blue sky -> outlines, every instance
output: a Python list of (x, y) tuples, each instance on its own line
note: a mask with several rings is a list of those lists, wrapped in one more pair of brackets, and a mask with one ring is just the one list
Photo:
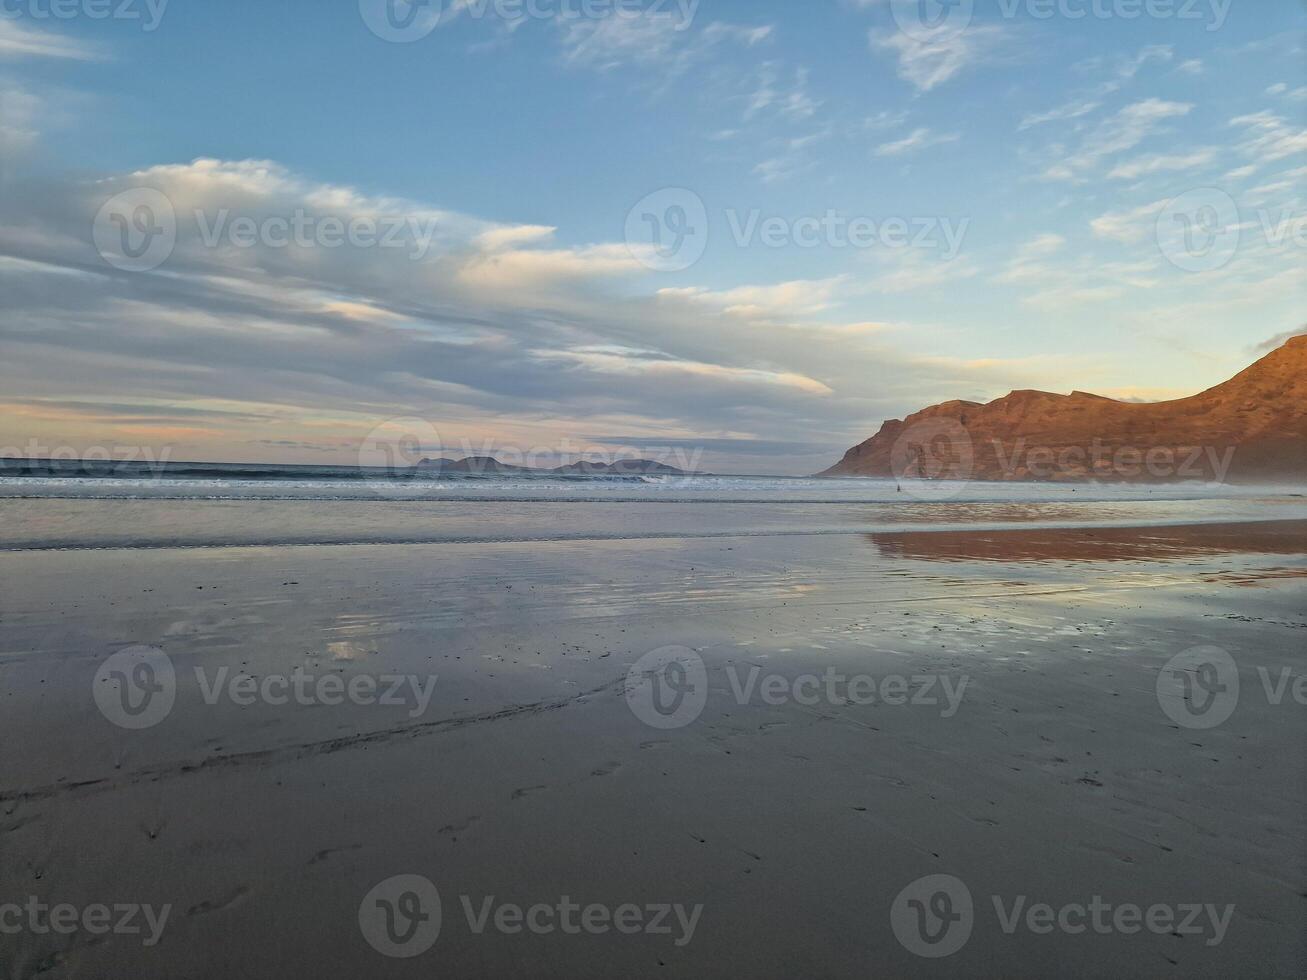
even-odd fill
[[(1275, 339), (1302, 331), (1307, 84), (1303, 4), (1236, 0), (975, 0), (926, 23), (916, 0), (642, 2), (536, 0), (531, 17), (505, 19), (523, 6), (453, 2), (418, 8), (411, 41), (386, 41), (372, 29), (385, 3), (114, 1), (123, 17), (93, 17), (98, 0), (79, 0), (52, 17), (48, 0), (6, 0), (0, 20), (0, 337), (4, 366), (0, 447), (167, 446), (174, 458), (351, 462), (370, 431), (393, 416), (426, 419), (448, 449), (705, 446), (701, 464), (721, 471), (813, 472), (890, 418), (950, 397), (986, 400), (1023, 386), (1150, 399), (1185, 396), (1233, 375)], [(95, 219), (115, 196), (146, 187), (164, 194), (176, 216), (175, 246), (151, 269), (123, 269), (96, 247)], [(277, 246), (204, 235), (222, 217), (266, 222), (300, 214), (312, 222), (370, 217), (424, 239), (412, 248)], [(632, 228), (672, 234), (685, 204), (692, 234), (642, 242)], [(655, 194), (653, 225), (633, 206)], [(854, 248), (844, 233), (859, 221), (867, 237)]]

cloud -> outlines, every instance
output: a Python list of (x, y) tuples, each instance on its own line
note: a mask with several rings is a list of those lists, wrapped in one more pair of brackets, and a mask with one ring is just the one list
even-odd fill
[[(46, 107), (43, 99), (31, 92), (0, 82), (0, 160), (6, 160), (35, 144), (39, 136), (36, 126), (37, 119), (45, 115)], [(0, 174), (6, 166), (0, 162)]]
[(478, 245), (487, 252), (494, 252), (513, 247), (525, 245), (532, 245), (552, 238), (557, 231), (555, 227), (530, 225), (514, 225), (493, 228), (477, 236), (475, 240)]
[(1119, 91), (1134, 79), (1144, 67), (1154, 64), (1168, 64), (1175, 58), (1173, 45), (1145, 45), (1133, 55), (1098, 56), (1084, 60), (1072, 66), (1073, 71), (1087, 75), (1106, 74), (1106, 79), (1098, 84), (1098, 93), (1105, 95)]
[(620, 14), (607, 17), (559, 18), (564, 65), (606, 72), (626, 67), (653, 68), (673, 77), (682, 74), (695, 64), (711, 58), (715, 50), (724, 44), (752, 48), (768, 40), (774, 34), (771, 25), (745, 26), (714, 22), (697, 32), (678, 13), (643, 11), (638, 14)]
[(920, 127), (902, 139), (882, 144), (875, 149), (874, 154), (881, 157), (903, 155), (920, 151), (930, 147), (958, 141), (961, 134), (954, 133), (946, 134), (934, 133), (927, 127)]
[(673, 358), (647, 350), (604, 347), (600, 348), (578, 348), (567, 351), (542, 350), (534, 353), (546, 360), (569, 360), (599, 373), (623, 376), (637, 375), (659, 379), (678, 376), (695, 381), (770, 386), (794, 389), (809, 395), (827, 396), (833, 394), (832, 389), (820, 381), (792, 372), (736, 367)]
[(906, 248), (873, 253), (873, 257), (887, 270), (873, 277), (869, 285), (874, 291), (885, 294), (899, 294), (928, 288), (959, 285), (962, 281), (977, 276), (981, 270), (967, 258), (959, 257), (945, 259), (937, 255), (927, 255), (924, 249)]
[(74, 40), (33, 27), (26, 27), (15, 20), (0, 16), (0, 60), (43, 58), (83, 61), (99, 60), (102, 56), (95, 46)]
[[(157, 441), (199, 458), (282, 458), (298, 444), (333, 447), (340, 463), (381, 419), (416, 415), (437, 421), (443, 437), (537, 442), (587, 431), (648, 431), (690, 439), (699, 433), (742, 439), (809, 441), (812, 431), (843, 445), (865, 437), (860, 420), (892, 416), (930, 384), (953, 385), (951, 375), (925, 374), (893, 348), (883, 324), (847, 324), (837, 315), (850, 282), (840, 277), (738, 286), (647, 289), (652, 277), (622, 243), (561, 244), (564, 232), (544, 225), (498, 224), (435, 206), (314, 181), (274, 161), (202, 159), (83, 180), (44, 175), (10, 185), (0, 204), (0, 381), (7, 403), (25, 406), (0, 418), (0, 442), (22, 445), (35, 431), (48, 439)], [(372, 217), (436, 222), (430, 251), (419, 259), (406, 249), (206, 244), (195, 209), (212, 221), (221, 210), (256, 223), (301, 212), (311, 219)], [(177, 248), (163, 266), (149, 273), (122, 273), (102, 260), (91, 243), (91, 220), (108, 197), (143, 184), (167, 194), (178, 217)], [(120, 402), (127, 389), (134, 404), (167, 406), (166, 418), (140, 413), (95, 414), (60, 403)], [(885, 289), (906, 288), (909, 275), (884, 280)], [(923, 269), (917, 281), (939, 279)], [(950, 276), (968, 272), (954, 262)]]
[(777, 64), (768, 62), (759, 68), (755, 87), (748, 96), (744, 116), (746, 121), (765, 114), (774, 114), (792, 121), (800, 121), (809, 119), (816, 114), (822, 104), (808, 93), (809, 71), (804, 68), (796, 68), (787, 78)]
[(960, 33), (945, 32), (935, 39), (919, 40), (900, 32), (886, 34), (874, 29), (869, 36), (873, 52), (887, 52), (897, 60), (897, 75), (922, 92), (927, 92), (947, 82), (968, 68), (991, 61), (1006, 41), (1008, 36), (1002, 29), (992, 26), (971, 26)]
[(1096, 237), (1127, 243), (1137, 242), (1142, 240), (1152, 233), (1157, 217), (1170, 201), (1163, 199), (1129, 209), (1106, 213), (1090, 221), (1091, 230)]
[(1150, 98), (1127, 106), (1103, 121), (1083, 138), (1078, 148), (1073, 151), (1061, 153), (1059, 161), (1046, 169), (1043, 175), (1048, 180), (1080, 181), (1107, 157), (1133, 148), (1160, 130), (1165, 121), (1189, 114), (1193, 104), (1167, 101), (1155, 98)]
[(852, 127), (853, 131), (860, 134), (881, 132), (897, 128), (903, 124), (910, 117), (907, 110), (883, 110), (873, 115), (866, 117)]
[(713, 306), (730, 315), (775, 319), (815, 314), (828, 309), (831, 305), (836, 291), (844, 282), (843, 276), (822, 280), (799, 280), (764, 286), (744, 286), (726, 290), (713, 291), (696, 287), (666, 288), (659, 291), (658, 296), (665, 300), (681, 300)]
[(1189, 170), (1210, 164), (1215, 158), (1218, 152), (1213, 148), (1205, 148), (1185, 154), (1154, 154), (1118, 164), (1109, 172), (1108, 177), (1115, 179), (1132, 179), (1157, 173)]
[(1290, 126), (1283, 117), (1269, 110), (1264, 110), (1257, 113), (1236, 117), (1230, 121), (1230, 126), (1245, 128), (1244, 141), (1238, 147), (1240, 152), (1260, 163), (1274, 162), (1307, 150), (1307, 130)]
[(1018, 127), (1019, 132), (1045, 123), (1076, 119), (1089, 114), (1101, 106), (1101, 101), (1078, 99), (1042, 113), (1030, 114), (1024, 117)]

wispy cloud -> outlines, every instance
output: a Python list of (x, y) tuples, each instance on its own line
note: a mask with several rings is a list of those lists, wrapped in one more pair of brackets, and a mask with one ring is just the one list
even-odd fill
[(935, 133), (927, 127), (919, 127), (904, 138), (882, 144), (875, 149), (874, 154), (881, 157), (899, 156), (917, 152), (938, 145), (955, 142), (961, 138), (959, 133)]
[(810, 95), (808, 90), (809, 72), (806, 68), (797, 68), (787, 74), (777, 64), (768, 62), (759, 68), (755, 85), (749, 95), (744, 115), (749, 120), (764, 114), (773, 113), (792, 121), (806, 120), (814, 116), (822, 104)]
[(1261, 163), (1273, 162), (1307, 150), (1307, 129), (1292, 126), (1281, 116), (1269, 110), (1264, 110), (1257, 113), (1236, 117), (1230, 121), (1230, 126), (1241, 127), (1245, 130), (1245, 139), (1239, 146), (1239, 151)]
[(103, 56), (95, 46), (36, 28), (25, 26), (12, 19), (0, 18), (0, 60), (11, 59), (47, 58), (84, 61), (97, 60)]
[(1213, 148), (1203, 148), (1189, 153), (1181, 154), (1153, 154), (1117, 164), (1108, 174), (1109, 179), (1133, 179), (1158, 173), (1192, 170), (1213, 162), (1217, 155), (1217, 150)]
[(727, 44), (749, 48), (762, 44), (772, 36), (773, 29), (770, 25), (746, 26), (714, 22), (699, 30), (688, 28), (684, 19), (677, 14), (646, 11), (640, 14), (593, 18), (560, 19), (563, 62), (569, 66), (605, 72), (628, 66), (651, 68), (656, 67), (665, 74), (680, 75), (695, 64), (709, 59), (718, 47)]
[(1023, 131), (1038, 125), (1053, 122), (1076, 119), (1089, 114), (1101, 106), (1102, 102), (1094, 100), (1075, 100), (1045, 112), (1030, 114), (1024, 117), (1018, 127), (1018, 131)]
[(950, 80), (968, 68), (988, 62), (997, 55), (1007, 39), (1006, 31), (996, 26), (973, 26), (962, 32), (942, 34), (936, 39), (919, 40), (901, 32), (886, 34), (875, 29), (870, 33), (870, 42), (873, 52), (886, 52), (897, 59), (897, 75), (923, 92), (928, 92)]
[(1082, 179), (1107, 157), (1133, 148), (1160, 130), (1167, 120), (1186, 115), (1194, 107), (1190, 104), (1150, 98), (1129, 105), (1103, 121), (1083, 138), (1078, 148), (1069, 152), (1063, 152), (1059, 161), (1046, 169), (1044, 175), (1045, 179), (1074, 181)]

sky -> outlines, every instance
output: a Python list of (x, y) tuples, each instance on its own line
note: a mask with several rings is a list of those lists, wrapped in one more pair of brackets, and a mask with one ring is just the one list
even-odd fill
[(104, 454), (187, 460), (353, 464), (379, 432), (411, 432), (427, 455), (649, 456), (720, 472), (806, 474), (826, 467), (888, 420), (953, 397), (985, 402), (1022, 387), (1152, 401), (1189, 395), (1224, 381), (1303, 326), (1307, 236), (1307, 7), (1297, 0), (488, 0), (224, 0), (0, 0), (0, 455)]

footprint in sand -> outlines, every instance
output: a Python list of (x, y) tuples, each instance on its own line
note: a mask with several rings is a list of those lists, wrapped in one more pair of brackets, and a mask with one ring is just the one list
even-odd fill
[(186, 911), (187, 916), (196, 916), (224, 910), (233, 906), (242, 900), (249, 892), (249, 888), (245, 886), (239, 886), (222, 899), (202, 902), (190, 908)]
[(480, 816), (474, 815), (459, 823), (451, 824), (444, 826), (437, 831), (438, 835), (448, 835), (460, 833), (468, 829), (480, 820)]
[(362, 844), (352, 844), (336, 848), (330, 848), (317, 851), (313, 857), (309, 860), (308, 864), (311, 865), (325, 861), (333, 855), (361, 849)]

